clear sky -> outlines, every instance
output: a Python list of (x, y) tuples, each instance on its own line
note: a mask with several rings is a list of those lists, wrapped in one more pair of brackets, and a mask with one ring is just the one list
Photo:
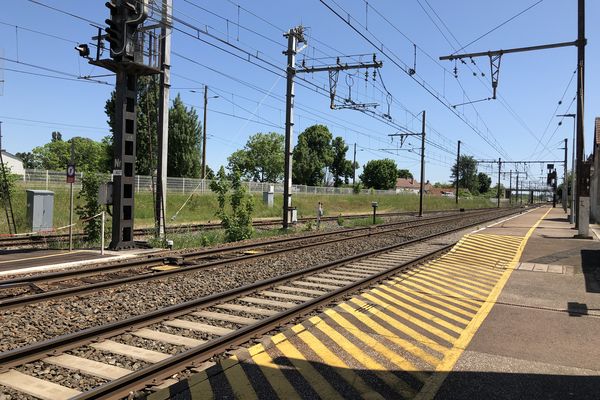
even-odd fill
[[(357, 143), (357, 161), (363, 166), (368, 160), (389, 157), (419, 177), (418, 137), (407, 140), (400, 149), (398, 140), (388, 137), (401, 129), (420, 130), (419, 111), (427, 110), (426, 178), (431, 181), (448, 181), (458, 139), (463, 142), (462, 153), (481, 159), (536, 160), (563, 159), (562, 139), (572, 137), (572, 120), (567, 118), (560, 128), (555, 114), (574, 113), (576, 47), (506, 55), (502, 58), (497, 99), (454, 108), (445, 106), (491, 97), (490, 66), (487, 57), (457, 63), (458, 79), (454, 75), (455, 63), (436, 59), (454, 52), (535, 3), (532, 8), (461, 51), (474, 52), (576, 40), (577, 30), (577, 0), (446, 1), (442, 0), (309, 0), (292, 2), (285, 0), (174, 0), (175, 29), (172, 35), (172, 99), (177, 93), (202, 116), (202, 94), (189, 91), (208, 85), (212, 96), (220, 96), (209, 100), (207, 163), (216, 170), (233, 151), (243, 147), (248, 137), (257, 132), (284, 132), (285, 79), (281, 77), (286, 61), (284, 31), (299, 24), (306, 26), (308, 45), (297, 57), (308, 66), (335, 63), (335, 56), (353, 56), (342, 59), (348, 62), (369, 61), (374, 51), (385, 64), (373, 81), (372, 69), (366, 83), (363, 71), (357, 75), (340, 74), (337, 93), (360, 103), (378, 103), (375, 118), (355, 110), (329, 110), (327, 72), (302, 76), (296, 88), (296, 135), (314, 122), (326, 124), (335, 136), (342, 136), (350, 146), (347, 158), (352, 158), (352, 144)], [(49, 141), (52, 130), (61, 130), (64, 139), (79, 135), (97, 140), (108, 134), (104, 104), (114, 86), (114, 76), (96, 77), (101, 83), (85, 81), (76, 77), (104, 75), (107, 71), (87, 64), (73, 49), (77, 43), (90, 43), (96, 31), (87, 20), (103, 25), (108, 13), (104, 0), (17, 0), (4, 3), (0, 21), (0, 89), (0, 119), (3, 123), (3, 148), (12, 153), (26, 151)], [(598, 115), (598, 69), (598, 27), (599, 1), (587, 1), (586, 104), (585, 120), (587, 152), (591, 149), (594, 116)], [(416, 75), (412, 78), (398, 66), (413, 66), (413, 44), (417, 45)], [(328, 4), (373, 42), (376, 48), (323, 4)], [(529, 167), (530, 177), (539, 178), (542, 167)], [(381, 114), (391, 114), (392, 123), (384, 123)], [(480, 165), (480, 170), (491, 174), (490, 166)], [(49, 9), (45, 4), (73, 15)]]

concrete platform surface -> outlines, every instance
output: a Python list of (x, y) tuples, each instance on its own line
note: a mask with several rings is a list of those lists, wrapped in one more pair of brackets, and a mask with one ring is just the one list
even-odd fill
[[(517, 268), (511, 275), (496, 303), (436, 395), (435, 399), (600, 399), (600, 296), (600, 241), (596, 240), (582, 240), (572, 238), (576, 232), (567, 221), (564, 211), (553, 208), (529, 238), (520, 260), (526, 268)], [(519, 230), (520, 226), (506, 228)]]
[(146, 255), (160, 250), (153, 249), (135, 249), (116, 252), (107, 250), (104, 255), (101, 255), (99, 250), (75, 250), (70, 252), (66, 250), (30, 249), (23, 249), (19, 250), (0, 250), (0, 278), (3, 276), (27, 273), (32, 272), (49, 271), (58, 269), (76, 267), (83, 265), (96, 263), (103, 259), (114, 261)]

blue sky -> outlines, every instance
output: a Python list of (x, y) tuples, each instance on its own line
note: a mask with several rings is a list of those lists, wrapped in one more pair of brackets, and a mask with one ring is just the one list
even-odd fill
[[(481, 159), (538, 160), (563, 159), (561, 139), (572, 137), (572, 120), (568, 118), (560, 128), (554, 114), (574, 112), (576, 49), (572, 47), (508, 55), (502, 58), (497, 100), (449, 109), (416, 82), (420, 82), (449, 105), (491, 96), (490, 69), (488, 58), (467, 60), (467, 65), (458, 64), (458, 78), (453, 77), (454, 62), (436, 60), (440, 56), (451, 53), (528, 7), (538, 0), (475, 1), (409, 0), (323, 0), (355, 26), (394, 59), (387, 58), (319, 1), (174, 0), (174, 17), (244, 50), (244, 53), (176, 21), (176, 29), (172, 35), (172, 99), (179, 92), (185, 103), (202, 113), (202, 94), (190, 92), (207, 84), (214, 98), (209, 100), (207, 162), (216, 169), (255, 132), (283, 132), (285, 80), (278, 75), (285, 66), (283, 31), (302, 23), (307, 29), (308, 46), (297, 57), (308, 65), (335, 63), (335, 55), (349, 56), (345, 61), (368, 61), (374, 51), (384, 63), (381, 74), (365, 82), (364, 75), (340, 75), (337, 92), (347, 98), (350, 82), (353, 101), (379, 104), (376, 113), (389, 113), (382, 81), (392, 97), (389, 112), (394, 121), (392, 126), (355, 110), (329, 110), (326, 73), (302, 76), (308, 81), (296, 86), (296, 135), (314, 122), (326, 124), (335, 136), (342, 136), (351, 147), (347, 157), (352, 158), (352, 143), (358, 143), (357, 161), (363, 166), (368, 160), (389, 157), (418, 176), (418, 138), (409, 139), (402, 147), (388, 136), (403, 128), (420, 131), (419, 111), (427, 110), (428, 133), (426, 178), (431, 181), (449, 181), (450, 165), (454, 162), (457, 139), (463, 142), (462, 153)], [(77, 42), (89, 43), (96, 32), (89, 22), (39, 5), (43, 3), (102, 25), (109, 14), (103, 0), (18, 0), (5, 3), (0, 20), (0, 80), (4, 80), (0, 105), (4, 148), (11, 152), (28, 151), (49, 141), (52, 130), (60, 130), (65, 138), (84, 136), (99, 140), (108, 133), (104, 105), (114, 83), (113, 76), (96, 78), (108, 84), (89, 83), (76, 77), (107, 74), (101, 69), (87, 64), (73, 49)], [(577, 1), (546, 0), (463, 50), (470, 52), (576, 40)], [(593, 120), (598, 110), (598, 77), (590, 71), (598, 70), (598, 25), (593, 23), (600, 9), (597, 1), (587, 1), (586, 149), (589, 153), (593, 136)], [(418, 45), (415, 81), (393, 63), (413, 65), (413, 44)], [(530, 167), (531, 178), (540, 176), (541, 166)], [(260, 57), (249, 64), (246, 52)], [(480, 170), (491, 173), (490, 166), (480, 165)], [(241, 56), (236, 57), (204, 41)]]

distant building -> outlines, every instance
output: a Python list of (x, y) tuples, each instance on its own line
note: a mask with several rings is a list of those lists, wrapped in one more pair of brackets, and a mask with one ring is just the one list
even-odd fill
[[(420, 189), (420, 183), (412, 178), (398, 178), (396, 184), (396, 193), (400, 193), (405, 192), (418, 194)], [(424, 193), (428, 193), (433, 187), (428, 180), (424, 185)]]
[(8, 152), (1, 150), (2, 154), (2, 158), (5, 164), (7, 164), (13, 174), (21, 175), (21, 176), (25, 175), (25, 169), (23, 165), (23, 161), (18, 157)]

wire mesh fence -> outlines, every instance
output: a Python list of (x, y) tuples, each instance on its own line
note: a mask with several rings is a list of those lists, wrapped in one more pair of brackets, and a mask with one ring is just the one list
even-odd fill
[[(27, 169), (21, 177), (22, 184), (28, 188), (45, 190), (67, 188), (65, 171), (37, 170)], [(167, 193), (175, 193), (186, 194), (197, 193), (201, 194), (211, 192), (210, 187), (211, 180), (190, 178), (167, 177)], [(292, 185), (292, 193), (299, 194), (332, 195), (345, 195), (354, 193), (354, 189), (350, 187), (311, 186), (301, 185)], [(252, 182), (243, 182), (249, 192), (259, 193), (266, 192), (283, 193), (283, 183)], [(135, 192), (151, 192), (156, 185), (156, 177), (136, 175), (135, 180)], [(361, 189), (360, 194), (377, 194), (390, 195), (397, 194), (397, 190), (383, 190)], [(77, 172), (74, 185), (75, 189), (80, 189), (84, 172)], [(111, 181), (111, 174), (103, 174), (103, 180)]]

